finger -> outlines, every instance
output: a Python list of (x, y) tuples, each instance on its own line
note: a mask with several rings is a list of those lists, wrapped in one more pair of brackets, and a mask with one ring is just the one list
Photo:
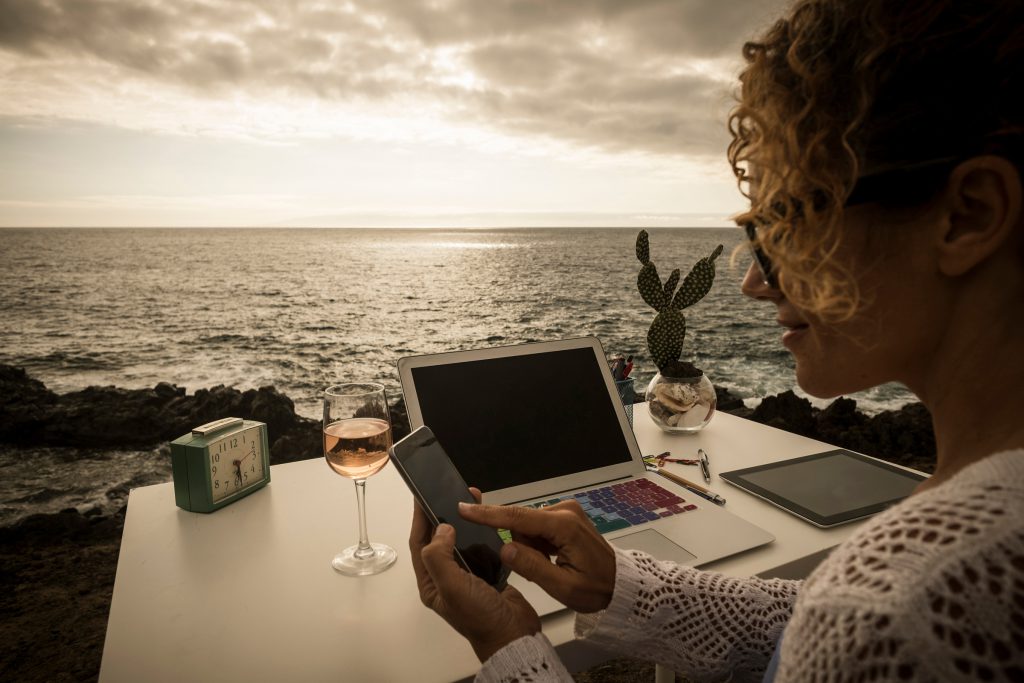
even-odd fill
[(426, 514), (422, 509), (418, 502), (414, 502), (414, 507), (409, 539), (409, 547), (413, 555), (418, 555), (423, 546), (427, 545), (430, 541), (433, 534), (433, 525)]
[(437, 529), (431, 542), (424, 547), (420, 554), (423, 566), (440, 592), (445, 593), (454, 582), (464, 581), (467, 574), (454, 558), (455, 534), (454, 528), (448, 524), (440, 524)]
[[(615, 580), (614, 552), (609, 548), (610, 558), (595, 557), (596, 570), (579, 571), (567, 563), (553, 564), (550, 560), (534, 550), (514, 543), (509, 543), (502, 549), (501, 558), (503, 563), (518, 574), (537, 584), (552, 597), (576, 612), (588, 613), (607, 608), (611, 598)], [(611, 565), (607, 566), (606, 558), (610, 560)]]
[(546, 510), (553, 511), (557, 510), (562, 511), (569, 512), (578, 517), (587, 518), (586, 514), (578, 501), (574, 499), (566, 500), (547, 507)]
[(561, 585), (564, 581), (563, 572), (554, 564), (550, 560), (548, 556), (526, 545), (514, 541), (504, 545), (500, 554), (502, 563), (512, 570), (529, 580), (536, 583), (553, 597), (560, 599), (560, 595), (564, 590)]
[(547, 556), (557, 555), (558, 549), (553, 544), (542, 538), (538, 537), (524, 535), (517, 532), (512, 532), (512, 540), (532, 548)]
[(561, 520), (544, 509), (541, 510), (511, 505), (474, 505), (459, 503), (459, 512), (464, 519), (496, 528), (503, 528), (526, 535), (552, 539), (558, 535), (566, 520)]
[(421, 555), (423, 547), (429, 543), (431, 534), (431, 525), (418, 503), (414, 501), (414, 511), (409, 541), (410, 555), (421, 598), (426, 601), (425, 592), (431, 584), (431, 579), (422, 562)]
[(469, 491), (474, 498), (477, 504), (481, 503), (482, 499), (482, 493), (478, 488), (474, 487), (469, 487)]

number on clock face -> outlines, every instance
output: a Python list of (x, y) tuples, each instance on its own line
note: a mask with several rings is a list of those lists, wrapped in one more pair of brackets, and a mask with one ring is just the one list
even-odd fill
[(212, 484), (212, 497), (214, 503), (264, 479), (264, 459), (259, 427), (257, 426), (230, 435), (209, 445), (210, 480)]

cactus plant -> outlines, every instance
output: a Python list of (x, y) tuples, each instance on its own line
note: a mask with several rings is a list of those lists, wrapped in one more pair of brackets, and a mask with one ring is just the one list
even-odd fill
[(686, 328), (686, 322), (682, 310), (696, 304), (710, 291), (715, 275), (714, 261), (723, 252), (723, 245), (718, 245), (709, 256), (699, 260), (692, 268), (676, 292), (680, 276), (680, 269), (673, 270), (666, 282), (662, 283), (655, 266), (650, 260), (649, 235), (642, 229), (636, 240), (636, 255), (642, 266), (637, 279), (637, 286), (644, 301), (658, 312), (647, 334), (648, 348), (654, 361), (662, 375), (677, 376)]

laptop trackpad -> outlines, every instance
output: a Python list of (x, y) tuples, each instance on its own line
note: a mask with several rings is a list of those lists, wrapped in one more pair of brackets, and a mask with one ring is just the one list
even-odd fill
[(659, 560), (669, 560), (680, 564), (692, 566), (697, 557), (655, 530), (649, 529), (611, 539), (611, 543), (620, 548), (624, 549), (639, 550), (646, 553)]

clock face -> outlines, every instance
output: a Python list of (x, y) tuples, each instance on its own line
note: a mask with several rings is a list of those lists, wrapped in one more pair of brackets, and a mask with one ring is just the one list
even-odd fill
[(235, 432), (209, 444), (208, 448), (212, 501), (216, 503), (262, 481), (266, 477), (263, 449), (259, 425), (237, 432)]

